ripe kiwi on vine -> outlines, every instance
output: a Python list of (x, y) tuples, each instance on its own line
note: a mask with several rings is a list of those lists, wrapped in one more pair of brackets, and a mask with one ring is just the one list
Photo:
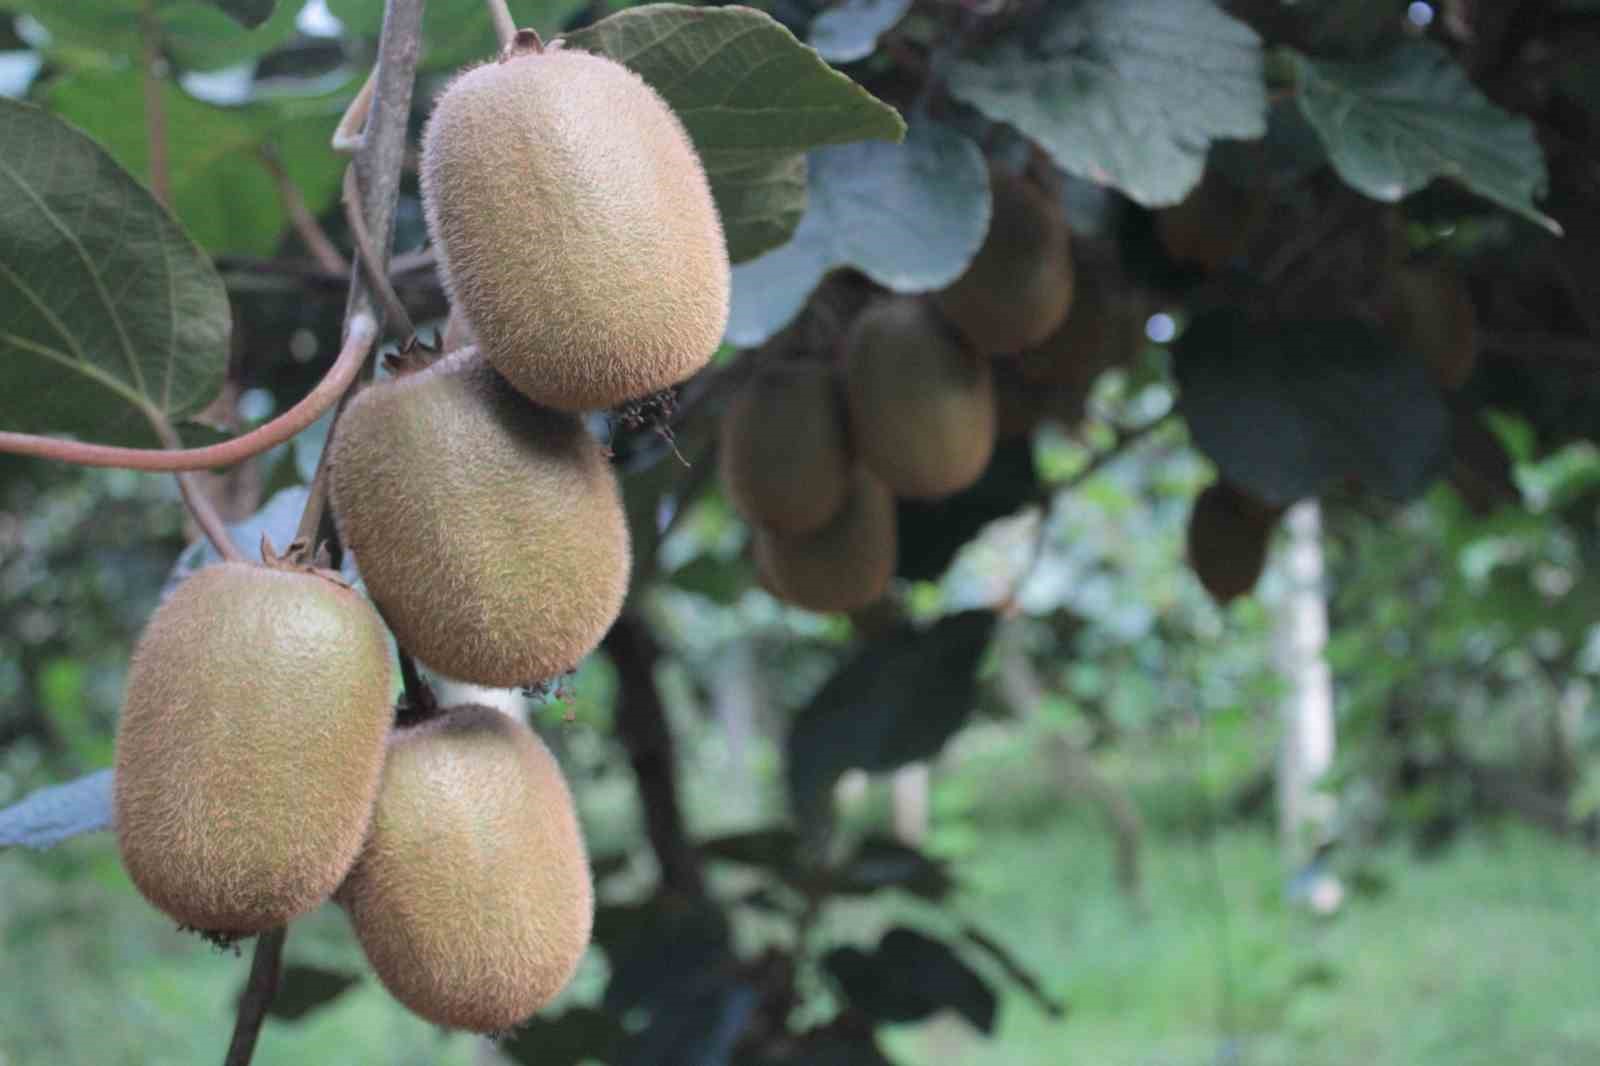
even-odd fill
[(859, 466), (852, 471), (849, 491), (839, 513), (819, 531), (792, 537), (757, 528), (754, 541), (754, 560), (763, 584), (780, 599), (805, 609), (822, 612), (857, 610), (879, 599), (887, 590), (895, 570), (897, 549), (896, 513), (893, 495), (875, 475)]
[(1379, 300), (1381, 318), (1396, 343), (1422, 358), (1439, 385), (1448, 390), (1458, 390), (1467, 382), (1476, 366), (1477, 348), (1477, 326), (1475, 308), (1462, 278), (1440, 265), (1399, 265), (1387, 274)]
[(986, 467), (993, 450), (996, 415), (991, 359), (973, 354), (924, 301), (903, 296), (881, 302), (865, 310), (850, 329), (845, 346), (845, 376), (851, 432), (860, 461), (874, 471), (897, 497), (938, 499), (971, 485)]
[(492, 687), (509, 687), (551, 679), (574, 668), (597, 645), (622, 608), (631, 566), (630, 542), (617, 480), (603, 449), (576, 415), (533, 406), (500, 377), (472, 347), (363, 390), (340, 417), (330, 447), (330, 498), (336, 523), (368, 590), (402, 646), (428, 667), (455, 679)]
[(446, 291), (489, 363), (535, 403), (567, 412), (613, 407), (667, 388), (704, 367), (720, 343), (728, 315), (730, 270), (721, 222), (699, 157), (679, 118), (641, 77), (612, 59), (575, 50), (543, 48), (533, 38), (458, 76), (442, 93), (424, 130), (420, 169), (422, 199)]
[(141, 895), (181, 924), (209, 934), (233, 937), (273, 928), (313, 909), (330, 896), (358, 855), (376, 793), (392, 711), (392, 665), (384, 626), (365, 599), (331, 575), (276, 562), (271, 567), (230, 561), (203, 568), (181, 583), (151, 617), (133, 653), (117, 737), (113, 797), (114, 819), (122, 862)]
[(368, 959), (383, 984), (407, 1009), (439, 1025), (487, 1033), (504, 1031), (526, 1020), (568, 984), (589, 944), (595, 902), (587, 853), (569, 788), (554, 755), (524, 722), (487, 706), (463, 704), (417, 725), (398, 729), (390, 740), (368, 842), (338, 895)]
[(1263, 503), (1229, 482), (1219, 481), (1205, 488), (1195, 500), (1190, 516), (1187, 533), (1187, 552), (1190, 565), (1203, 586), (1218, 604), (1224, 605), (1253, 590), (1265, 567), (1271, 536), (1284, 509)]
[(1061, 324), (1073, 304), (1074, 274), (1069, 232), (1062, 209), (1028, 180), (991, 166), (992, 212), (986, 238), (962, 277), (932, 298), (939, 310), (984, 355), (1011, 354), (1041, 342)]
[(720, 426), (719, 464), (723, 484), (735, 509), (749, 522), (789, 535), (811, 532), (823, 526), (839, 512), (849, 487), (850, 460), (845, 420), (834, 374), (825, 364), (789, 361), (763, 365), (735, 394)]

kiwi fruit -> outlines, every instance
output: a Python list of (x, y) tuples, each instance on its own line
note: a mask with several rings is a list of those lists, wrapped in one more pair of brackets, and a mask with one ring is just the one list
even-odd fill
[(815, 612), (853, 611), (872, 603), (885, 593), (895, 570), (897, 546), (896, 513), (893, 495), (874, 474), (858, 466), (852, 471), (849, 490), (840, 512), (823, 529), (796, 538), (757, 528), (755, 536), (754, 559), (761, 583), (780, 599)]
[(826, 524), (841, 508), (849, 483), (849, 458), (844, 419), (832, 372), (823, 364), (787, 362), (763, 366), (738, 390), (721, 422), (719, 460), (722, 480), (734, 508), (749, 522), (789, 535), (810, 532)]
[(1440, 267), (1404, 265), (1395, 268), (1387, 275), (1380, 299), (1380, 313), (1395, 344), (1422, 357), (1438, 384), (1448, 390), (1459, 390), (1470, 377), (1476, 365), (1477, 332), (1475, 311), (1468, 290), (1458, 275)]
[(887, 300), (868, 308), (857, 318), (845, 340), (845, 375), (850, 425), (858, 456), (896, 495), (906, 498), (940, 498), (973, 484), (988, 464), (995, 437), (995, 404), (991, 361), (968, 351), (923, 300), (906, 297)]
[(981, 353), (992, 354), (1014, 353), (1045, 340), (1066, 318), (1073, 299), (1074, 273), (1069, 231), (1061, 208), (1027, 180), (991, 166), (992, 214), (985, 239), (966, 271), (952, 285), (932, 297), (939, 310)]
[(1210, 272), (1218, 269), (1242, 253), (1251, 228), (1266, 204), (1266, 199), (1234, 185), (1212, 169), (1207, 169), (1201, 180), (1182, 202), (1156, 213), (1155, 226), (1158, 239), (1169, 257), (1176, 263)]
[(679, 383), (707, 363), (720, 343), (729, 313), (730, 269), (721, 223), (700, 159), (680, 120), (652, 88), (621, 63), (579, 50), (513, 48), (500, 59), (465, 71), (442, 92), (423, 133), (420, 170), (422, 199), (446, 291), (488, 360), (518, 389), (539, 405), (570, 411), (612, 407)]
[(391, 994), (414, 1013), (438, 1025), (487, 1033), (510, 1029), (548, 1003), (571, 979), (590, 941), (595, 902), (585, 846), (568, 786), (552, 753), (523, 721), (483, 705), (461, 705), (417, 725), (397, 730), (389, 743), (369, 839), (338, 897), (375, 972)]
[(1031, 382), (1048, 385), (1067, 385), (1087, 393), (1102, 372), (1113, 367), (1131, 364), (1144, 341), (1144, 320), (1132, 303), (1098, 282), (1085, 280), (1079, 284), (1071, 311), (1061, 326), (1042, 342), (1020, 353), (1019, 367), (1024, 377)]
[(1204, 588), (1218, 604), (1224, 605), (1251, 591), (1259, 580), (1265, 566), (1272, 532), (1283, 510), (1261, 503), (1227, 482), (1217, 482), (1203, 490), (1196, 499), (1191, 512), (1187, 532), (1188, 561)]
[(440, 350), (444, 353), (450, 353), (475, 344), (470, 328), (466, 324), (464, 316), (457, 312), (452, 311), (448, 317), (440, 339)]
[(392, 663), (383, 624), (365, 598), (326, 574), (287, 567), (225, 562), (202, 569), (181, 583), (157, 609), (140, 637), (131, 661), (116, 742), (113, 809), (121, 861), (144, 898), (183, 925), (212, 935), (245, 935), (278, 926), (315, 908), (334, 891), (359, 853), (376, 793), (392, 711)]
[(1022, 374), (1015, 360), (996, 359), (993, 368), (993, 383), (996, 413), (996, 437), (1000, 442), (1030, 435), (1047, 415), (1048, 390), (1028, 381)]
[(340, 535), (353, 554), (367, 589), (401, 645), (428, 667), (452, 678), (489, 687), (510, 687), (548, 680), (570, 670), (594, 648), (618, 615), (625, 597), (631, 562), (629, 537), (617, 480), (601, 445), (587, 432), (580, 416), (531, 406), (470, 347), (359, 393), (336, 424), (330, 459), (330, 499)]

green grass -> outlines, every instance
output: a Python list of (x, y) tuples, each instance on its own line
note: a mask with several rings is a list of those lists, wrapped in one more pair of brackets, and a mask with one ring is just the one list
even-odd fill
[(1069, 1006), (1069, 1017), (1057, 1022), (1015, 992), (1004, 994), (997, 1032), (988, 1041), (950, 1017), (898, 1029), (887, 1041), (899, 1063), (945, 1066), (1197, 1066), (1226, 1063), (1242, 1066), (1551, 1066), (1600, 1061), (1600, 1012), (1593, 1008), (1593, 990), (1600, 986), (1600, 865), (1584, 853), (1522, 828), (1480, 829), (1438, 859), (1423, 862), (1401, 848), (1370, 857), (1384, 891), (1352, 895), (1338, 917), (1320, 921), (1284, 904), (1274, 840), (1265, 828), (1230, 828), (1208, 839), (1173, 829), (1150, 834), (1145, 851), (1149, 912), (1141, 918), (1113, 889), (1109, 842), (1094, 811), (1015, 764), (1027, 758), (1012, 742), (962, 763), (938, 788), (934, 845), (957, 853), (966, 878), (958, 909), (1005, 941)]

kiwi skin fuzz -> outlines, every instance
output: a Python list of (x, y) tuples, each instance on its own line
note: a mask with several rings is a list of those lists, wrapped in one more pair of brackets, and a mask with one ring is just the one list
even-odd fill
[(904, 498), (941, 498), (969, 486), (982, 474), (992, 454), (996, 430), (996, 409), (991, 361), (967, 350), (923, 300), (899, 297), (870, 307), (857, 319), (846, 340), (845, 370), (851, 431), (859, 459), (880, 476), (893, 493)]
[(420, 176), (423, 204), (447, 293), (490, 362), (531, 400), (567, 412), (612, 407), (679, 383), (706, 364), (720, 343), (729, 313), (730, 271), (721, 222), (698, 155), (679, 119), (652, 88), (623, 64), (576, 50), (552, 50), (483, 64), (458, 76), (440, 96), (423, 135)]
[(337, 526), (369, 591), (401, 645), (429, 667), (452, 678), (492, 687), (511, 687), (554, 678), (574, 668), (597, 645), (618, 614), (625, 599), (631, 563), (629, 536), (615, 473), (578, 416), (537, 408), (504, 382), (473, 348), (465, 348), (426, 368), (363, 390), (340, 417), (331, 446), (330, 495)]
[(133, 653), (117, 737), (113, 797), (114, 821), (123, 864), (142, 896), (181, 924), (209, 934), (243, 935), (279, 926), (326, 901), (355, 860), (367, 828), (392, 715), (392, 666), (384, 626), (359, 593), (317, 574), (227, 561), (202, 569), (180, 584), (151, 617)]
[(747, 521), (790, 536), (820, 529), (839, 512), (848, 489), (850, 464), (845, 418), (833, 374), (824, 364), (787, 362), (762, 367), (734, 396), (720, 426), (719, 466), (723, 485), (734, 507)]
[(436, 1024), (488, 1034), (518, 1025), (550, 1001), (570, 981), (590, 941), (595, 905), (586, 849), (568, 786), (552, 753), (523, 721), (482, 705), (462, 705), (422, 724), (397, 731), (390, 742), (369, 840), (338, 897), (375, 972), (391, 994), (414, 1013)]
[(1195, 500), (1190, 516), (1187, 534), (1188, 561), (1205, 589), (1220, 606), (1252, 591), (1265, 568), (1271, 535), (1283, 510), (1260, 503), (1226, 482), (1217, 482), (1204, 489)]
[(859, 466), (852, 471), (850, 489), (839, 514), (819, 531), (793, 538), (758, 528), (755, 533), (754, 558), (761, 583), (783, 601), (816, 612), (854, 611), (873, 603), (887, 591), (897, 560), (896, 511), (892, 494), (874, 474)]
[(1069, 232), (1062, 211), (1027, 180), (991, 167), (992, 211), (988, 233), (968, 269), (954, 284), (933, 296), (934, 303), (950, 322), (957, 326), (980, 352), (991, 355), (1014, 353), (1042, 342), (1064, 321), (1073, 301), (1074, 271)]

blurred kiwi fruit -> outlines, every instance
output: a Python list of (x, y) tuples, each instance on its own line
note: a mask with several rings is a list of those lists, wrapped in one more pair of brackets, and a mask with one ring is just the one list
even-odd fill
[(1268, 202), (1265, 197), (1234, 185), (1214, 168), (1207, 168), (1201, 180), (1182, 202), (1156, 212), (1155, 223), (1157, 235), (1168, 256), (1177, 263), (1209, 272), (1219, 269), (1244, 251), (1249, 232)]
[(1021, 373), (1028, 381), (1049, 385), (1067, 385), (1087, 393), (1101, 373), (1113, 367), (1129, 365), (1133, 362), (1145, 340), (1145, 317), (1136, 302), (1113, 291), (1104, 284), (1082, 278), (1070, 313), (1062, 325), (1041, 343), (1021, 352), (1019, 362)]
[(788, 361), (763, 365), (735, 394), (721, 422), (719, 456), (722, 481), (734, 508), (748, 521), (791, 536), (816, 530), (832, 519), (842, 505), (848, 488), (850, 462), (844, 415), (832, 369), (821, 363)]
[(1476, 366), (1477, 348), (1476, 313), (1467, 287), (1460, 277), (1444, 267), (1432, 265), (1400, 265), (1388, 272), (1380, 298), (1380, 315), (1395, 344), (1421, 357), (1440, 386), (1448, 390), (1458, 390), (1467, 382)]
[(626, 593), (631, 562), (629, 536), (616, 477), (602, 448), (577, 415), (538, 408), (512, 389), (476, 351), (470, 347), (360, 392), (336, 424), (330, 462), (330, 497), (337, 526), (368, 590), (402, 647), (432, 669), (458, 680), (493, 687), (511, 687), (550, 679), (572, 669), (597, 645), (619, 613)]
[(366, 599), (328, 574), (288, 566), (225, 562), (203, 568), (179, 584), (151, 617), (133, 653), (117, 735), (113, 795), (114, 821), (122, 862), (141, 895), (182, 925), (213, 935), (245, 935), (273, 928), (315, 908), (334, 891), (355, 859), (368, 825), (392, 714), (392, 663), (384, 626)]
[(938, 498), (963, 489), (978, 479), (990, 459), (995, 437), (995, 405), (991, 361), (968, 350), (923, 300), (899, 296), (868, 307), (852, 326), (845, 341), (845, 377), (851, 433), (859, 460), (875, 472), (895, 495), (906, 498)]
[(821, 530), (795, 537), (756, 528), (753, 554), (761, 583), (783, 601), (817, 612), (853, 611), (879, 599), (887, 590), (895, 570), (897, 543), (895, 502), (891, 493), (874, 474), (858, 466), (852, 471), (850, 487), (840, 512)]
[(1074, 273), (1069, 231), (1061, 208), (1030, 181), (991, 166), (992, 213), (987, 234), (969, 267), (955, 283), (931, 297), (941, 313), (966, 336), (975, 349), (989, 355), (1014, 353), (1045, 340), (1065, 319), (1074, 297)]
[(706, 364), (722, 340), (728, 313), (730, 273), (722, 226), (700, 159), (680, 120), (652, 88), (625, 66), (604, 56), (527, 44), (457, 76), (439, 97), (423, 134), (420, 175), (423, 203), (447, 293), (490, 363), (536, 404), (567, 411), (612, 407), (679, 383)]
[(1190, 515), (1187, 533), (1187, 551), (1189, 563), (1204, 588), (1220, 606), (1252, 591), (1265, 568), (1271, 536), (1284, 509), (1261, 503), (1234, 485), (1220, 481), (1207, 487), (1197, 496)]
[(418, 1016), (443, 1026), (486, 1033), (502, 1032), (526, 1020), (568, 985), (589, 943), (595, 903), (586, 849), (568, 785), (554, 756), (524, 722), (486, 706), (463, 704), (422, 723), (397, 730), (390, 741), (368, 842), (338, 895), (372, 967), (391, 994)]

